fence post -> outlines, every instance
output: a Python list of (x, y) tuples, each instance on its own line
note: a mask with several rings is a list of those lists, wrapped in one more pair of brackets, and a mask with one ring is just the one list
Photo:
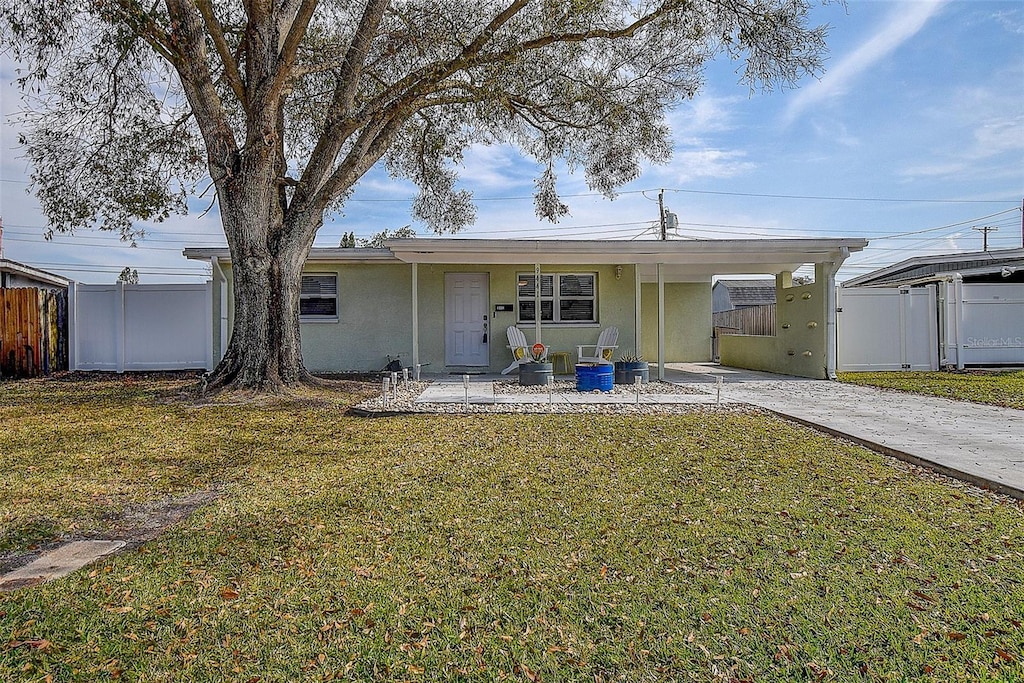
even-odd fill
[(117, 346), (116, 357), (116, 370), (119, 374), (124, 372), (125, 364), (126, 320), (125, 291), (125, 281), (117, 281), (116, 298), (116, 304), (117, 312), (115, 320), (115, 342)]
[(68, 288), (67, 317), (68, 333), (68, 371), (74, 371), (78, 369), (77, 351), (78, 347), (77, 298), (77, 283), (71, 282)]

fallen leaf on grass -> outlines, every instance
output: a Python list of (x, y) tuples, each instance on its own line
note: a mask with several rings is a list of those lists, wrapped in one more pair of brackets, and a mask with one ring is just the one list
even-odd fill
[(957, 632), (951, 632), (947, 634), (949, 639), (955, 641), (960, 641), (966, 639), (967, 636), (965, 634)]
[(40, 650), (40, 651), (49, 649), (52, 645), (51, 641), (44, 639), (33, 639), (35, 640), (17, 641), (9, 641), (6, 646), (9, 649), (13, 649), (24, 646), (30, 649)]
[(1000, 648), (996, 648), (995, 652), (998, 658), (1006, 662), (1014, 662), (1018, 659), (1012, 654)]
[(515, 671), (524, 677), (528, 680), (532, 682), (540, 681), (539, 675), (535, 672), (531, 670), (524, 664), (520, 664), (516, 666)]
[(933, 604), (937, 604), (938, 600), (935, 598), (917, 590), (913, 590), (912, 593), (921, 599)]
[(234, 588), (229, 586), (222, 589), (219, 593), (220, 597), (225, 600), (232, 600), (238, 598), (240, 595), (239, 591)]

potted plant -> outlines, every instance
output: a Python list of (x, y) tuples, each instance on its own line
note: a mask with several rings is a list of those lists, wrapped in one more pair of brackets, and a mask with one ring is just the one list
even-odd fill
[(641, 355), (633, 353), (627, 353), (620, 356), (620, 359), (614, 363), (615, 369), (615, 384), (630, 385), (634, 383), (636, 377), (641, 377), (641, 381), (645, 384), (649, 382), (649, 367), (647, 362), (643, 360)]
[(545, 359), (546, 349), (542, 344), (535, 344), (529, 351), (531, 357), (529, 362), (519, 364), (519, 385), (524, 386), (546, 386), (553, 376), (553, 364)]

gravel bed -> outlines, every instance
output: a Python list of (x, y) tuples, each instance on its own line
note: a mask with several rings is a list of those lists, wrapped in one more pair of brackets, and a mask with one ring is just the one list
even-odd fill
[(468, 407), (461, 403), (416, 403), (412, 401), (389, 401), (388, 405), (382, 408), (379, 397), (354, 406), (354, 410), (369, 415), (382, 415), (412, 413), (437, 414), (615, 414), (641, 415), (674, 414), (701, 412), (728, 412), (743, 413), (759, 410), (751, 405), (732, 403), (718, 405), (710, 404), (653, 404), (613, 403), (601, 404), (531, 403), (479, 404), (471, 403)]
[[(709, 393), (689, 386), (678, 385), (666, 382), (653, 381), (648, 384), (641, 384), (640, 394), (671, 394), (675, 395), (694, 394), (706, 394)], [(520, 394), (548, 394), (548, 386), (520, 386), (517, 380), (493, 381), (495, 395)], [(555, 393), (567, 393), (576, 392), (576, 380), (562, 380), (556, 379), (551, 387)], [(620, 385), (616, 384), (611, 391), (605, 392), (595, 391), (587, 393), (603, 393), (609, 395), (635, 395), (636, 390), (634, 385)]]
[[(431, 383), (410, 381), (399, 385), (396, 395), (391, 395), (385, 404), (380, 395), (353, 406), (355, 411), (371, 415), (383, 415), (401, 413), (447, 414), (477, 414), (500, 413), (527, 414), (621, 414), (644, 415), (717, 411), (746, 412), (755, 409), (748, 405), (728, 404), (719, 405), (699, 404), (653, 404), (617, 403), (586, 404), (546, 403), (470, 403), (468, 407), (463, 403), (418, 403), (417, 399)], [(656, 382), (642, 386), (642, 393), (653, 394), (705, 394), (694, 388)], [(494, 394), (508, 394), (525, 393), (542, 395), (547, 393), (547, 387), (520, 387), (517, 381), (498, 381), (494, 383)], [(556, 381), (554, 387), (556, 391), (575, 392), (575, 381)], [(635, 395), (633, 386), (621, 386), (610, 392), (597, 392), (627, 396)]]

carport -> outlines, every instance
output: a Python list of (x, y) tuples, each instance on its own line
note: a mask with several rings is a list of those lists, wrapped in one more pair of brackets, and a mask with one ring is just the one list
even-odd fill
[[(412, 363), (420, 363), (421, 266), (485, 267), (503, 265), (529, 265), (536, 277), (559, 267), (575, 266), (604, 267), (617, 280), (632, 278), (632, 328), (620, 336), (650, 359), (657, 359), (660, 377), (664, 379), (665, 363), (710, 361), (710, 313), (711, 283), (714, 276), (746, 274), (773, 275), (776, 282), (779, 333), (773, 337), (734, 336), (722, 340), (720, 352), (723, 365), (816, 378), (834, 377), (836, 362), (835, 330), (836, 318), (835, 274), (847, 257), (868, 245), (865, 239), (690, 240), (682, 241), (417, 239), (388, 240), (385, 245), (397, 260), (411, 265), (412, 329)], [(792, 273), (806, 264), (814, 267), (815, 282), (794, 287)], [(543, 339), (549, 328), (539, 318), (532, 323), (535, 340)]]

